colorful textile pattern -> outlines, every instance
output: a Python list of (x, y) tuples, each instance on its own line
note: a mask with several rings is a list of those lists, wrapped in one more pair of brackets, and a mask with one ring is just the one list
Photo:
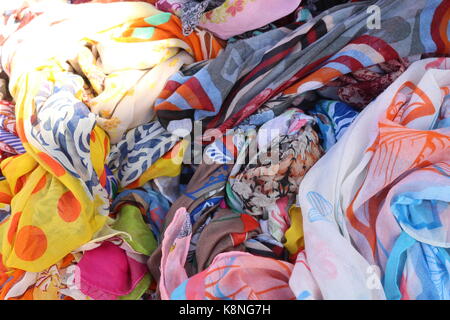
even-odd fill
[[(142, 280), (147, 272), (145, 264), (145, 259), (140, 259), (117, 246), (111, 242), (107, 241), (96, 248), (92, 250), (87, 251), (77, 265), (76, 277), (78, 277), (80, 282), (80, 291), (90, 297), (97, 300), (114, 300), (121, 296), (125, 296), (131, 292), (138, 282)], [(113, 268), (109, 267), (112, 262), (115, 267)], [(125, 268), (128, 272), (122, 272)]]
[(161, 194), (153, 190), (147, 185), (140, 189), (124, 190), (115, 198), (112, 204), (112, 211), (117, 212), (122, 206), (130, 204), (139, 208), (141, 213), (142, 214), (146, 224), (150, 224), (154, 236), (158, 241), (161, 237), (160, 235), (165, 218), (170, 206), (169, 201), (164, 198)]
[[(217, 255), (213, 261), (209, 268), (184, 281), (176, 288), (172, 292), (170, 298), (174, 300), (283, 300), (287, 300), (296, 299), (289, 287), (288, 283), (292, 270), (293, 266), (286, 262), (262, 257), (254, 256), (248, 253), (238, 252), (230, 252)], [(260, 279), (266, 279), (261, 282)]]
[[(17, 125), (19, 136), (27, 152), (19, 157), (9, 158), (1, 163), (1, 170), (7, 181), (13, 197), (8, 201), (11, 206), (11, 216), (0, 227), (2, 235), (2, 254), (4, 263), (10, 267), (16, 267), (29, 271), (39, 271), (57, 262), (71, 251), (91, 239), (92, 235), (101, 227), (109, 210), (109, 197), (112, 191), (104, 164), (105, 158), (109, 151), (109, 141), (105, 133), (95, 126), (95, 116), (75, 97), (81, 93), (82, 79), (65, 73), (52, 74), (60, 79), (56, 84), (40, 80), (39, 75), (30, 73), (26, 76), (30, 85), (19, 89), (21, 93), (17, 97), (16, 112), (18, 116)], [(53, 207), (58, 219), (49, 219), (49, 207)], [(35, 92), (35, 99), (29, 96), (29, 92)]]
[(227, 0), (203, 0), (199, 1), (195, 0), (193, 1), (186, 1), (181, 4), (181, 18), (183, 26), (183, 34), (189, 35), (199, 23), (202, 16), (205, 12), (214, 9), (223, 4)]
[(341, 101), (345, 102), (351, 106), (358, 109), (362, 109), (373, 100), (381, 93), (397, 78), (405, 71), (410, 64), (408, 58), (401, 58), (392, 60), (367, 68), (361, 69), (347, 75), (344, 75), (333, 81), (328, 83), (326, 87), (337, 88), (337, 95)]
[(0, 300), (344, 300), (450, 300), (450, 1), (438, 0), (145, 0), (0, 0)]
[(244, 242), (254, 237), (261, 232), (259, 224), (257, 220), (248, 214), (237, 214), (228, 209), (219, 208), (215, 213), (212, 219), (203, 229), (200, 234), (197, 244), (195, 263), (200, 272), (210, 266), (214, 257), (221, 253), (231, 251), (247, 251)]
[[(210, 11), (204, 15), (201, 20), (200, 26), (210, 31), (222, 39), (227, 39), (245, 32), (259, 28), (269, 23), (286, 16), (296, 10), (302, 0), (291, 0), (287, 2), (280, 0), (226, 0), (224, 4), (215, 9)], [(249, 21), (248, 16), (254, 17)]]
[[(448, 175), (450, 138), (448, 126), (444, 128), (437, 126), (447, 116), (450, 60), (443, 58), (422, 60), (415, 63), (372, 103), (361, 114), (333, 148), (326, 153), (307, 174), (302, 184), (303, 193), (298, 194), (304, 217), (305, 250), (310, 271), (303, 269), (297, 276), (313, 277), (324, 298), (383, 298), (385, 293), (388, 299), (448, 299), (449, 278), (448, 239), (448, 220), (445, 216), (449, 209), (449, 192)], [(375, 267), (380, 269), (384, 281), (382, 285), (367, 286), (367, 275)], [(325, 256), (328, 264), (327, 273), (322, 270)], [(352, 283), (344, 293), (342, 282)], [(330, 182), (323, 185), (323, 179)]]
[[(145, 185), (148, 181), (159, 178), (176, 178), (181, 174), (183, 158), (189, 144), (189, 142), (185, 139), (178, 142), (160, 158), (147, 169), (142, 168), (138, 168), (135, 164), (143, 161), (146, 165), (150, 163), (144, 159), (145, 155), (144, 153), (140, 154), (137, 158), (139, 161), (135, 163), (129, 163), (125, 166), (126, 170), (131, 169), (138, 170), (143, 173), (134, 181), (126, 185), (127, 189), (139, 188)], [(140, 145), (144, 147), (146, 145)]]
[[(197, 25), (211, 32), (218, 37), (225, 40), (251, 30), (257, 29), (286, 16), (293, 12), (300, 4), (302, 0), (292, 0), (285, 2), (281, 0), (190, 0), (158, 0), (155, 6), (160, 10), (172, 12), (181, 18), (185, 34), (190, 34)], [(251, 21), (247, 18), (252, 15)]]
[[(293, 30), (280, 28), (249, 39), (230, 44), (221, 55), (190, 76), (176, 75), (170, 79), (156, 103), (155, 109), (159, 120), (167, 128), (170, 122), (188, 118), (199, 120), (207, 118), (207, 128), (216, 128), (223, 132), (237, 125), (263, 105), (278, 97), (281, 93), (294, 98), (307, 91), (317, 89), (344, 74), (390, 60), (430, 52), (445, 52), (445, 46), (423, 45), (430, 36), (425, 26), (423, 32), (414, 29), (421, 15), (427, 15), (434, 6), (427, 0), (414, 2), (408, 15), (403, 15), (404, 0), (392, 2), (386, 1), (379, 1), (382, 30), (367, 29), (366, 22), (369, 16), (365, 3), (357, 3), (333, 8)], [(444, 4), (442, 3), (433, 23), (441, 23), (441, 12)], [(408, 44), (411, 39), (421, 39), (421, 45)], [(399, 23), (390, 23), (398, 19)], [(437, 37), (439, 43), (444, 41)], [(190, 93), (196, 88), (194, 95)]]
[[(39, 271), (57, 262), (70, 252), (88, 241), (104, 224), (116, 183), (110, 171), (115, 171), (121, 184), (126, 185), (135, 180), (174, 146), (177, 140), (154, 139), (155, 133), (151, 124), (140, 127), (129, 133), (118, 147), (132, 152), (121, 156), (119, 152), (113, 152), (112, 158), (117, 157), (118, 164), (110, 169), (105, 166), (107, 155), (111, 156), (109, 138), (99, 125), (107, 130), (100, 119), (83, 102), (85, 83), (81, 77), (69, 72), (69, 66), (62, 62), (66, 56), (59, 49), (60, 56), (53, 57), (54, 52), (44, 52), (22, 64), (23, 68), (15, 68), (22, 60), (26, 48), (34, 42), (30, 34), (23, 33), (19, 48), (6, 47), (5, 68), (10, 73), (10, 88), (16, 102), (17, 132), (27, 152), (22, 156), (0, 164), (7, 181), (4, 200), (11, 207), (10, 218), (3, 221), (1, 228), (2, 257), (5, 265), (29, 271)], [(87, 77), (95, 89), (95, 83), (102, 84), (93, 65), (84, 64), (90, 57), (86, 47), (81, 51), (69, 41), (79, 42), (86, 31), (85, 39), (98, 39), (96, 43), (103, 70), (109, 73), (103, 84), (108, 92), (108, 79), (113, 77), (111, 73), (124, 68), (148, 68), (178, 53), (177, 42), (197, 59), (209, 58), (218, 53), (220, 48), (210, 36), (211, 45), (204, 45), (195, 34), (187, 38), (181, 35), (178, 18), (166, 13), (158, 13), (152, 6), (142, 3), (115, 3), (105, 7), (101, 5), (82, 5), (71, 7), (61, 6), (61, 17), (70, 16), (63, 24), (51, 24), (54, 17), (43, 14), (22, 29), (36, 27), (56, 33), (86, 17), (84, 13), (95, 13), (103, 9), (110, 14), (108, 22), (91, 22), (89, 28), (79, 28), (67, 36), (62, 43), (67, 43), (77, 59), (73, 60), (74, 68)], [(141, 60), (129, 56), (128, 64), (114, 57), (125, 47), (142, 57), (138, 46), (148, 44), (153, 47), (158, 42), (162, 52), (158, 55), (146, 55), (152, 59), (144, 65)], [(146, 152), (157, 144), (161, 144), (161, 150), (154, 149), (154, 158), (143, 160), (143, 154), (133, 154), (132, 150)], [(13, 33), (5, 45), (19, 41)], [(110, 37), (118, 29), (118, 25), (122, 31), (114, 40)], [(173, 42), (170, 46), (161, 46), (163, 38)], [(57, 218), (49, 218), (50, 211), (58, 213)], [(139, 143), (133, 142), (132, 135), (140, 139)], [(31, 71), (33, 65), (39, 69)], [(52, 58), (43, 61), (44, 57)], [(108, 32), (100, 32), (106, 28)]]
[(70, 254), (56, 264), (38, 273), (31, 272), (27, 272), (17, 269), (7, 277), (6, 281), (1, 280), (4, 284), (0, 290), (0, 299), (5, 300), (62, 300), (73, 299), (66, 294), (70, 291), (69, 284), (66, 277), (70, 272), (71, 265), (76, 259), (75, 255)]
[[(209, 267), (191, 278), (188, 277), (183, 267), (186, 261), (192, 230), (189, 215), (185, 208), (179, 208), (166, 231), (162, 247), (161, 276), (160, 284), (161, 298), (180, 300), (207, 299), (212, 300), (227, 299), (294, 299), (293, 295), (289, 288), (288, 282), (292, 268), (291, 264), (268, 258), (257, 257), (248, 253), (238, 252), (221, 253), (216, 256)], [(270, 281), (258, 281), (266, 274), (271, 274)]]
[(314, 116), (320, 129), (320, 137), (322, 141), (322, 146), (326, 152), (338, 141), (357, 116), (358, 112), (348, 105), (339, 101), (322, 100), (308, 113)]
[[(311, 119), (300, 112), (293, 113), (288, 111), (291, 117), (286, 132), (279, 132), (280, 136), (269, 138), (270, 146), (263, 145), (261, 153), (257, 155), (257, 160), (250, 160), (250, 164), (237, 175), (231, 188), (237, 196), (241, 198), (245, 208), (252, 214), (258, 215), (263, 213), (263, 208), (273, 206), (277, 200), (284, 197), (293, 196), (298, 192), (299, 185), (303, 177), (316, 161), (321, 157), (322, 153), (319, 143), (319, 139), (316, 133), (311, 126)], [(263, 125), (259, 132), (264, 131)]]
[(14, 155), (25, 153), (22, 143), (19, 138), (17, 133), (15, 117), (15, 111), (14, 104), (6, 101), (0, 101), (0, 161)]
[(117, 173), (118, 180), (121, 186), (126, 186), (133, 182), (145, 172), (175, 145), (179, 138), (169, 133), (157, 122), (157, 121), (153, 121), (128, 131), (123, 139), (117, 144), (112, 147), (108, 160), (108, 165), (111, 170)]
[[(146, 18), (139, 19), (117, 27), (92, 39), (95, 43), (94, 49), (98, 49), (98, 58), (88, 49), (80, 50), (76, 62), (77, 66), (90, 81), (97, 95), (85, 99), (86, 104), (90, 107), (91, 111), (99, 115), (99, 125), (107, 131), (112, 142), (117, 144), (126, 130), (151, 121), (154, 115), (152, 108), (155, 100), (163, 88), (167, 79), (180, 69), (183, 65), (198, 61), (215, 57), (221, 49), (221, 45), (208, 33), (194, 34), (186, 37), (180, 33), (180, 24), (178, 18), (171, 14), (162, 12)], [(100, 60), (102, 68), (98, 67)], [(127, 56), (126, 60), (121, 58)]]
[[(227, 46), (223, 53), (199, 70), (193, 65), (195, 76), (184, 75), (181, 73), (176, 74), (168, 81), (166, 86), (159, 97), (156, 101), (155, 109), (159, 120), (163, 126), (169, 129), (176, 124), (178, 120), (186, 119), (186, 117), (196, 120), (200, 120), (217, 115), (220, 109), (224, 107), (224, 102), (234, 83), (247, 72), (253, 68), (259, 63), (260, 56), (278, 41), (282, 39), (285, 34), (282, 30), (274, 30), (265, 42), (256, 37)], [(187, 75), (191, 71), (185, 71)], [(229, 60), (228, 57), (234, 57)]]
[[(172, 205), (165, 218), (163, 230), (166, 230), (173, 220), (177, 211), (183, 208), (187, 211), (192, 227), (192, 233), (195, 234), (201, 229), (208, 218), (219, 206), (225, 195), (225, 187), (229, 173), (233, 167), (217, 160), (215, 162), (211, 159), (201, 164), (196, 170), (183, 193)], [(160, 267), (162, 255), (161, 246), (151, 255), (148, 264), (152, 277), (158, 281), (160, 274)], [(191, 251), (195, 251), (195, 246), (193, 246)], [(215, 143), (219, 144), (219, 140)], [(205, 157), (208, 155), (205, 152)]]
[(161, 251), (162, 251), (161, 266), (161, 277), (159, 283), (159, 287), (161, 294), (161, 299), (168, 300), (171, 293), (187, 276), (184, 266), (188, 252), (190, 240), (192, 236), (192, 227), (189, 215), (185, 208), (180, 208), (175, 213), (175, 215), (171, 223), (166, 230)]
[[(91, 87), (83, 93), (83, 101), (98, 117), (98, 124), (108, 133), (111, 143), (118, 143), (127, 130), (149, 122), (154, 118), (153, 105), (155, 100), (164, 86), (167, 79), (185, 64), (216, 57), (223, 47), (209, 32), (194, 33), (185, 37), (181, 31), (181, 23), (177, 17), (167, 12), (161, 12), (143, 3), (138, 4), (112, 3), (107, 11), (113, 14), (119, 14), (119, 8), (128, 5), (128, 9), (142, 7), (144, 17), (125, 17), (117, 24), (100, 21), (91, 28), (78, 28), (65, 37), (66, 27), (72, 23), (75, 24), (85, 13), (100, 11), (101, 5), (88, 4), (68, 7), (64, 6), (60, 7), (64, 19), (64, 11), (69, 17), (62, 23), (52, 23), (51, 18), (44, 14), (30, 23), (34, 27), (40, 27), (39, 32), (54, 34), (53, 41), (61, 40), (60, 45), (64, 44), (68, 47), (52, 51), (55, 44), (50, 44), (49, 48), (24, 65), (38, 67), (51, 59), (60, 58), (63, 62), (67, 59), (73, 69), (88, 80)], [(8, 59), (14, 57), (15, 62), (22, 60), (13, 49), (6, 45), (5, 70), (9, 73), (9, 67), (13, 62)], [(22, 38), (13, 33), (10, 45), (18, 42), (26, 46), (32, 45), (38, 39), (29, 39), (27, 33), (23, 33)], [(49, 40), (43, 39), (43, 45)], [(72, 11), (77, 13), (70, 17)]]

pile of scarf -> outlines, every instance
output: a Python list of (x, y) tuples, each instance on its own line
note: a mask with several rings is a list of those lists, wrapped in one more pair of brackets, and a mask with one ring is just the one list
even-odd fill
[(0, 299), (30, 300), (281, 299), (450, 299), (450, 71), (449, 6), (445, 0), (390, 1), (258, 0), (28, 0), (0, 6), (0, 250)]

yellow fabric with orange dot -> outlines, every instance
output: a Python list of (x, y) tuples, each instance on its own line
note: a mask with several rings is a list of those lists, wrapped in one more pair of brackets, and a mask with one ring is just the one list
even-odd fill
[[(93, 234), (99, 230), (104, 224), (106, 217), (100, 214), (98, 208), (105, 205), (104, 201), (96, 196), (92, 199), (87, 195), (83, 187), (83, 181), (73, 176), (60, 164), (49, 155), (40, 151), (28, 142), (24, 129), (28, 124), (25, 119), (30, 119), (33, 115), (35, 106), (32, 100), (44, 79), (57, 79), (59, 70), (54, 64), (50, 69), (25, 74), (23, 80), (15, 89), (16, 95), (16, 112), (18, 132), (27, 153), (17, 156), (8, 158), (0, 163), (1, 170), (6, 179), (0, 186), (0, 199), (1, 205), (11, 205), (11, 216), (0, 225), (0, 245), (3, 265), (9, 268), (16, 268), (33, 272), (38, 272), (56, 263), (73, 250), (90, 240)], [(91, 160), (95, 171), (100, 178), (104, 174), (104, 166), (110, 145), (108, 137), (102, 129), (96, 126), (91, 133), (90, 142)]]

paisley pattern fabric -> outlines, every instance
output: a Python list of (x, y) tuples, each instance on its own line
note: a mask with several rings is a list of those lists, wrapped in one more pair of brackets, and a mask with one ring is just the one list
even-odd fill
[(319, 144), (319, 139), (316, 133), (306, 119), (302, 118), (301, 112), (297, 119), (293, 116), (294, 120), (290, 122), (287, 134), (283, 135), (274, 139), (267, 151), (263, 151), (258, 155), (256, 160), (250, 160), (250, 164), (237, 175), (232, 186), (232, 189), (238, 197), (242, 199), (245, 208), (252, 214), (259, 215), (263, 213), (263, 208), (268, 207), (275, 204), (278, 199), (288, 196), (293, 197), (297, 192), (302, 179), (306, 173), (322, 155), (322, 150)]

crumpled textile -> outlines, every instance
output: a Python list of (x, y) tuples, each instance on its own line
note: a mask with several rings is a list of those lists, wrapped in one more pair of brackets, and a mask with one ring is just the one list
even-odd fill
[[(288, 15), (296, 9), (302, 0), (292, 0), (288, 1), (278, 0), (160, 0), (156, 3), (156, 7), (161, 10), (172, 12), (179, 16), (183, 23), (183, 33), (190, 34), (197, 25), (211, 32), (218, 37), (225, 40), (251, 30), (257, 29)], [(252, 15), (251, 21), (247, 18)], [(270, 10), (265, 9), (270, 8)]]
[[(113, 192), (113, 179), (104, 165), (109, 149), (109, 140), (105, 133), (95, 125), (95, 116), (75, 97), (80, 96), (82, 84), (81, 78), (67, 73), (47, 70), (46, 72), (37, 72), (26, 74), (28, 86), (17, 87), (16, 98), (17, 131), (26, 151), (25, 154), (2, 161), (0, 166), (7, 183), (1, 191), (12, 196), (7, 203), (11, 205), (10, 216), (0, 226), (3, 263), (9, 267), (15, 267), (29, 271), (40, 271), (59, 261), (72, 250), (89, 241), (94, 233), (101, 228), (109, 211), (109, 199)], [(60, 80), (54, 83), (46, 80), (49, 75)], [(56, 219), (49, 219), (52, 213), (57, 213)]]
[(139, 207), (131, 204), (124, 204), (120, 208), (115, 221), (111, 226), (114, 230), (126, 232), (131, 236), (129, 239), (125, 239), (128, 243), (135, 251), (147, 256), (150, 256), (152, 252), (156, 249), (157, 243), (155, 236), (149, 228), (146, 223)]
[(193, 31), (198, 24), (203, 14), (207, 11), (209, 11), (221, 5), (226, 0), (205, 0), (199, 1), (195, 0), (193, 1), (189, 1), (182, 3), (181, 8), (181, 18), (183, 25), (183, 34), (188, 35)]
[[(194, 33), (187, 37), (182, 34), (180, 20), (170, 13), (157, 11), (153, 6), (143, 3), (113, 3), (108, 5), (86, 4), (71, 6), (62, 5), (35, 18), (19, 31), (10, 36), (2, 51), (4, 69), (10, 74), (12, 64), (22, 64), (26, 67), (37, 67), (49, 59), (67, 60), (72, 68), (80, 75), (85, 76), (92, 87), (84, 93), (83, 102), (95, 113), (99, 115), (97, 122), (108, 134), (112, 144), (119, 142), (126, 130), (145, 124), (153, 118), (152, 108), (155, 100), (169, 77), (185, 64), (215, 57), (223, 47), (213, 36), (206, 32)], [(88, 29), (89, 24), (83, 28), (75, 27), (85, 15), (100, 11), (103, 6), (109, 9), (101, 15), (118, 13), (118, 9), (126, 5), (131, 8), (146, 7), (141, 16), (129, 19), (125, 15), (120, 23), (112, 24), (101, 21)], [(53, 42), (36, 57), (25, 63), (21, 60), (25, 50), (39, 42), (40, 47), (46, 48), (47, 39), (42, 35), (52, 35), (51, 40), (59, 44), (57, 50)], [(59, 12), (62, 17), (69, 16), (63, 23), (51, 23)], [(31, 38), (36, 32), (42, 36)], [(66, 32), (71, 27), (77, 30)], [(15, 74), (10, 78), (14, 82)]]
[(15, 113), (15, 109), (14, 104), (7, 101), (0, 100), (0, 161), (1, 161), (11, 156), (25, 153), (25, 150), (18, 136), (16, 126)]
[(146, 266), (146, 261), (151, 253), (155, 250), (157, 243), (153, 233), (147, 226), (139, 207), (128, 202), (117, 208), (117, 216), (115, 220), (109, 219), (103, 228), (95, 235), (93, 240), (74, 250), (77, 255), (83, 254), (77, 259), (77, 263), (69, 267), (66, 294), (76, 299), (117, 300), (134, 300), (140, 298), (147, 290), (151, 283), (151, 279)]
[[(322, 152), (317, 134), (311, 127), (312, 118), (299, 111), (290, 110), (286, 116), (289, 121), (283, 126), (276, 124), (271, 128), (265, 129), (263, 125), (258, 132), (258, 139), (261, 139), (260, 135), (264, 134), (266, 130), (274, 136), (259, 140), (260, 152), (256, 155), (257, 159), (250, 159), (250, 163), (241, 172), (237, 174), (231, 187), (235, 194), (240, 197), (246, 210), (250, 213), (256, 215), (262, 215), (265, 208), (276, 205), (276, 201), (284, 197), (292, 197), (298, 192), (298, 188), (303, 177), (306, 173), (321, 156)], [(272, 122), (268, 121), (265, 125)]]
[[(184, 268), (188, 252), (192, 231), (189, 215), (185, 208), (179, 208), (176, 213), (171, 223), (167, 228), (162, 247), (161, 278), (160, 285), (161, 299), (165, 300), (170, 299), (180, 300), (187, 299), (270, 299), (293, 299), (294, 297), (287, 284), (293, 266), (288, 263), (267, 258), (259, 257), (243, 252), (219, 253), (205, 270), (189, 278)], [(264, 274), (271, 274), (272, 277), (265, 278)], [(267, 279), (260, 282), (259, 279)]]
[(182, 207), (176, 211), (172, 221), (165, 231), (164, 239), (162, 243), (161, 250), (162, 254), (160, 268), (161, 276), (159, 282), (159, 287), (161, 299), (168, 300), (172, 291), (183, 281), (187, 278), (187, 274), (184, 268), (189, 248), (190, 240), (192, 236), (192, 226), (190, 220), (189, 213)]
[[(99, 125), (107, 131), (113, 144), (120, 142), (126, 130), (145, 124), (153, 119), (154, 115), (152, 111), (153, 102), (161, 91), (166, 79), (174, 73), (184, 64), (190, 64), (193, 60), (190, 55), (183, 51), (174, 56), (159, 63), (149, 70), (121, 70), (112, 72), (107, 75), (103, 74), (102, 70), (88, 70), (91, 66), (83, 65), (80, 55), (77, 62), (91, 83), (98, 82), (98, 95), (94, 96), (88, 93), (84, 101), (91, 111), (101, 116), (98, 119)], [(116, 56), (129, 55), (125, 52), (118, 52)], [(139, 68), (145, 67), (145, 62), (142, 61), (143, 65)], [(102, 62), (105, 69), (105, 58)], [(95, 61), (91, 56), (91, 64)], [(149, 55), (154, 58), (156, 54)], [(110, 51), (109, 47), (106, 51)], [(137, 49), (133, 47), (133, 51)]]
[(66, 275), (70, 272), (69, 270), (76, 258), (74, 255), (70, 254), (57, 263), (40, 272), (26, 272), (17, 268), (4, 283), (0, 276), (0, 282), (3, 284), (0, 290), (0, 300), (65, 300), (72, 299), (71, 297), (64, 294), (68, 289), (68, 283)]
[(209, 268), (184, 281), (171, 292), (170, 300), (287, 300), (292, 300), (296, 298), (290, 289), (288, 283), (293, 267), (290, 263), (269, 258), (255, 256), (244, 252), (230, 252), (217, 255), (213, 261)]
[(117, 212), (123, 206), (130, 204), (139, 208), (146, 224), (150, 226), (156, 240), (159, 242), (163, 224), (170, 205), (169, 201), (159, 193), (151, 189), (148, 185), (144, 185), (142, 188), (138, 189), (125, 190), (119, 193), (112, 203), (111, 208), (112, 212)]
[[(296, 10), (302, 0), (292, 0), (288, 1), (278, 0), (226, 0), (222, 5), (215, 9), (208, 12), (202, 16), (200, 26), (211, 32), (220, 38), (225, 40), (248, 31), (256, 29), (268, 24), (288, 15)], [(247, 19), (250, 15), (252, 19)]]
[[(450, 67), (448, 29), (450, 8), (444, 0), (391, 1), (305, 0), (282, 1), (242, 0), (25, 0), (6, 4), (0, 0), (0, 96), (0, 133), (0, 157), (0, 299), (13, 300), (40, 299), (66, 300), (251, 299), (335, 299), (450, 300), (449, 178), (450, 156)], [(153, 6), (166, 3), (167, 9)]]
[(397, 78), (405, 71), (410, 64), (408, 58), (399, 58), (381, 63), (375, 66), (358, 70), (348, 75), (344, 75), (333, 81), (328, 83), (326, 87), (333, 87), (337, 88), (336, 94), (339, 98), (339, 100), (348, 104), (351, 106), (360, 110), (363, 108), (373, 100), (381, 93)]
[(304, 250), (304, 245), (303, 222), (303, 218), (301, 208), (295, 205), (289, 207), (288, 215), (289, 213), (289, 225), (285, 231), (283, 228), (285, 241), (284, 245), (291, 255), (295, 255), (299, 253)]
[[(119, 26), (117, 31), (111, 30), (112, 35), (108, 38), (105, 34), (94, 38), (103, 70), (107, 75), (102, 75), (95, 67), (95, 57), (78, 57), (77, 61), (81, 68), (92, 83), (90, 75), (93, 74), (93, 78), (103, 84), (103, 88), (97, 91), (98, 95), (86, 101), (91, 110), (101, 116), (99, 123), (108, 133), (113, 143), (117, 143), (126, 130), (148, 122), (153, 118), (152, 108), (155, 100), (169, 77), (174, 73), (179, 70), (182, 65), (205, 59), (214, 58), (222, 48), (213, 37), (205, 33), (201, 34), (196, 34), (186, 37), (181, 34), (179, 22), (176, 17), (168, 13), (160, 13), (150, 17), (132, 22), (127, 26)], [(128, 56), (126, 60), (122, 59), (123, 56)]]
[[(345, 74), (390, 60), (431, 52), (445, 52), (445, 46), (428, 44), (428, 39), (432, 38), (429, 30), (420, 32), (414, 28), (421, 14), (435, 8), (429, 2), (419, 1), (412, 4), (408, 2), (410, 9), (405, 15), (403, 8), (406, 4), (406, 0), (394, 1), (381, 0), (376, 3), (379, 7), (382, 29), (367, 29), (367, 20), (369, 16), (366, 3), (351, 3), (331, 8), (295, 29), (279, 28), (251, 38), (228, 45), (222, 54), (202, 68), (193, 71), (193, 75), (176, 74), (170, 79), (156, 102), (155, 109), (159, 120), (170, 132), (170, 127), (178, 123), (187, 123), (190, 119), (202, 120), (207, 129), (217, 129), (223, 133), (227, 130), (237, 125), (263, 105), (282, 95), (289, 97), (289, 101), (308, 91), (317, 89)], [(434, 16), (434, 23), (439, 23), (440, 13)], [(420, 44), (416, 44), (410, 39), (420, 39)], [(441, 44), (440, 36), (436, 35), (436, 41)], [(197, 88), (192, 95), (192, 88)]]
[[(414, 63), (373, 102), (366, 107), (333, 148), (326, 153), (307, 174), (302, 182), (299, 200), (302, 209), (305, 240), (305, 262), (309, 269), (302, 268), (294, 272), (296, 278), (313, 278), (317, 287), (311, 286), (310, 293), (319, 289), (323, 298), (368, 299), (380, 298), (397, 299), (448, 299), (449, 285), (448, 224), (449, 196), (448, 174), (450, 137), (448, 126), (440, 127), (441, 121), (445, 122), (448, 116), (449, 72), (450, 60), (445, 58), (422, 60)], [(377, 269), (382, 273), (383, 285), (373, 278)]]
[(327, 151), (339, 140), (347, 129), (358, 115), (359, 113), (354, 109), (345, 103), (339, 101), (325, 100), (320, 100), (312, 110), (307, 113), (311, 114), (314, 117), (319, 127), (321, 143), (324, 150)]
[[(265, 233), (258, 234), (255, 238), (249, 239), (245, 242), (246, 251), (254, 255), (271, 258), (278, 260), (290, 261), (285, 248), (282, 243), (274, 239), (268, 232), (263, 232)], [(263, 226), (264, 220), (260, 220), (260, 226)]]
[[(244, 72), (248, 72), (258, 64), (261, 55), (278, 41), (282, 39), (286, 34), (283, 30), (278, 29), (268, 32), (272, 35), (261, 41), (260, 36), (228, 45), (222, 54), (202, 68), (193, 65), (194, 75), (190, 75), (190, 70), (184, 70), (170, 78), (165, 87), (156, 101), (155, 108), (160, 123), (170, 131), (178, 127), (178, 123), (188, 130), (191, 126), (189, 120), (203, 120), (208, 117), (215, 116), (223, 107), (224, 101), (229, 94), (233, 84), (242, 76)], [(235, 56), (238, 60), (233, 62)]]
[(228, 209), (220, 209), (216, 211), (211, 221), (205, 227), (200, 234), (199, 240), (196, 245), (196, 252), (195, 263), (199, 272), (204, 270), (211, 264), (213, 259), (220, 253), (231, 251), (246, 251), (245, 242), (250, 239), (254, 238), (257, 234), (261, 232), (259, 222), (250, 215), (235, 213)]
[(63, 300), (72, 299), (81, 300), (106, 299), (135, 300), (140, 298), (148, 289), (151, 282), (151, 278), (145, 265), (146, 258), (156, 248), (156, 243), (151, 232), (144, 222), (139, 208), (130, 204), (125, 204), (117, 209), (117, 219), (108, 219), (102, 229), (94, 235), (92, 240), (75, 250), (53, 265), (40, 272), (32, 272), (16, 269), (9, 272), (2, 272), (0, 278), (0, 298), (9, 300), (20, 299), (36, 299)]
[(227, 0), (161, 0), (156, 3), (156, 7), (161, 10), (165, 11), (169, 11), (178, 12), (183, 26), (183, 35), (189, 35), (196, 28), (199, 23), (202, 16), (205, 12), (212, 10), (223, 4)]
[[(202, 59), (218, 53), (220, 46), (203, 46), (194, 34), (187, 41), (188, 45), (175, 37), (182, 34), (177, 18), (167, 13), (160, 13), (149, 4), (130, 2), (104, 5), (90, 4), (71, 6), (62, 4), (36, 18), (8, 38), (2, 49), (2, 64), (10, 77), (9, 87), (16, 103), (17, 131), (26, 151), (22, 156), (8, 159), (0, 164), (7, 183), (2, 185), (5, 204), (10, 206), (10, 217), (4, 220), (0, 227), (3, 263), (9, 267), (14, 267), (29, 271), (39, 271), (57, 262), (71, 251), (90, 240), (95, 232), (101, 229), (109, 212), (110, 201), (117, 190), (117, 181), (110, 169), (105, 165), (110, 149), (110, 139), (102, 128), (100, 118), (82, 102), (85, 93), (83, 80), (68, 63), (79, 57), (82, 38), (99, 40), (96, 44), (104, 71), (112, 72), (125, 68), (147, 68), (178, 53), (178, 46), (170, 47), (178, 43), (198, 59)], [(128, 60), (117, 60), (116, 56), (128, 44), (136, 49), (143, 45), (155, 46), (158, 41), (162, 46), (160, 55), (146, 55), (152, 59), (144, 65), (137, 66), (141, 61), (130, 56)], [(24, 54), (38, 42), (41, 50), (30, 58)], [(97, 78), (87, 71), (85, 75), (93, 86)], [(120, 28), (116, 26), (123, 26), (115, 40), (109, 37)], [(132, 50), (138, 57), (144, 55), (141, 50)], [(105, 16), (105, 19), (90, 19), (90, 16)], [(57, 212), (58, 216), (49, 220), (51, 212)], [(163, 45), (165, 39), (172, 42), (171, 46)], [(78, 23), (81, 19), (87, 19), (88, 23)], [(83, 70), (83, 63), (74, 66)], [(52, 43), (45, 47), (50, 38)], [(60, 23), (54, 22), (62, 18)]]
[[(180, 176), (182, 168), (182, 163), (184, 155), (188, 147), (189, 143), (186, 139), (184, 139), (174, 144), (172, 148), (165, 153), (161, 153), (162, 156), (155, 162), (148, 161), (147, 156), (145, 152), (138, 152), (138, 150), (134, 150), (138, 157), (131, 158), (125, 157), (125, 163), (119, 163), (119, 170), (114, 173), (118, 176), (122, 173), (128, 173), (132, 172), (131, 176), (137, 177), (134, 181), (124, 182), (122, 186), (128, 189), (138, 188), (143, 186), (150, 180), (154, 181), (159, 178), (176, 178)], [(139, 144), (144, 149), (148, 146), (145, 144)], [(149, 142), (152, 143), (151, 139)]]
[(178, 137), (166, 131), (157, 121), (153, 121), (130, 130), (126, 134), (122, 140), (111, 148), (111, 151), (108, 157), (108, 166), (113, 172), (117, 172), (118, 180), (121, 186), (125, 187), (133, 182), (141, 176), (165, 154), (175, 146), (179, 139)]
[[(75, 277), (79, 278), (79, 282), (80, 291), (91, 298), (98, 300), (114, 300), (121, 296), (129, 294), (145, 276), (147, 271), (145, 260), (122, 249), (108, 240), (96, 248), (86, 252), (78, 263), (75, 273)], [(111, 265), (115, 266), (112, 269)]]
[[(225, 195), (225, 187), (229, 173), (233, 167), (216, 159), (215, 163), (212, 159), (201, 164), (196, 170), (183, 194), (173, 203), (166, 216), (163, 227), (164, 233), (175, 217), (177, 211), (182, 208), (186, 209), (190, 218), (190, 223), (192, 226), (192, 233), (195, 234), (203, 225), (208, 218), (219, 206)], [(153, 277), (158, 281), (160, 276), (159, 267), (162, 255), (160, 245), (157, 250), (153, 253), (148, 262), (148, 266)], [(236, 152), (234, 149), (229, 151)], [(191, 250), (195, 250), (194, 246)]]

